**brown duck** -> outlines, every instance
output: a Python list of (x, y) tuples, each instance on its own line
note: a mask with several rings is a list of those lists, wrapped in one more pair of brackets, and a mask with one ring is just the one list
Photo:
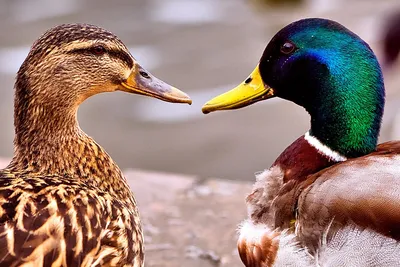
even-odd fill
[(244, 82), (236, 88), (211, 100), (203, 106), (203, 112), (208, 113), (213, 111), (239, 108), (276, 96), (293, 102), (305, 108), (311, 117), (311, 129), (292, 144), (278, 157), (271, 167), (258, 177), (252, 193), (246, 198), (249, 216), (246, 228), (242, 228), (238, 246), (242, 260), (248, 266), (271, 266), (275, 258), (271, 258), (268, 265), (263, 242), (265, 233), (257, 230), (266, 228), (279, 232), (285, 229), (291, 233), (295, 233), (297, 240), (313, 254), (320, 248), (321, 240), (329, 227), (328, 239), (338, 230), (350, 224), (396, 240), (400, 240), (400, 142), (395, 141), (377, 145), (384, 105), (385, 92), (381, 69), (375, 55), (368, 45), (355, 34), (336, 22), (324, 19), (305, 19), (293, 23), (285, 27), (274, 36), (267, 46), (256, 68)]
[(150, 96), (169, 102), (192, 103), (187, 95), (157, 79), (139, 65), (122, 42), (112, 33), (92, 25), (72, 24), (58, 26), (48, 31), (35, 42), (18, 72), (15, 87), (15, 110), (14, 114), (15, 134), (15, 152), (10, 164), (0, 172), (0, 266), (144, 266), (143, 238), (139, 216), (134, 197), (120, 169), (103, 148), (81, 130), (77, 121), (77, 109), (85, 99), (98, 93), (120, 91)]

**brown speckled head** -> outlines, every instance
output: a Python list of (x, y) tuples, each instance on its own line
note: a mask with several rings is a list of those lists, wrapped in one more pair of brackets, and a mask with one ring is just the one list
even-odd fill
[(137, 63), (121, 40), (111, 33), (97, 26), (85, 24), (65, 24), (53, 28), (44, 33), (33, 45), (30, 52), (17, 74), (15, 100), (15, 111), (16, 145), (22, 139), (27, 138), (26, 133), (30, 130), (44, 132), (51, 135), (60, 130), (67, 131), (75, 130), (72, 124), (76, 122), (76, 114), (78, 107), (84, 100), (93, 95), (104, 92), (122, 91), (154, 97), (166, 101), (172, 102), (191, 103), (190, 99), (186, 94), (154, 77)]
[[(27, 57), (18, 71), (15, 87), (15, 114), (16, 142), (27, 131), (26, 127), (35, 128), (34, 122), (41, 121), (49, 121), (50, 125), (55, 121), (64, 121), (63, 124), (69, 124), (69, 120), (75, 121), (75, 113), (80, 103), (89, 96), (97, 93), (116, 90), (118, 86), (118, 81), (127, 78), (135, 62), (124, 44), (114, 35), (101, 28), (92, 25), (80, 24), (59, 25), (47, 31), (34, 43)], [(114, 54), (121, 55), (117, 58)], [(101, 51), (102, 47), (107, 50)]]
[(132, 69), (136, 63), (126, 47), (115, 35), (99, 27), (85, 24), (67, 24), (52, 28), (42, 35), (33, 45), (29, 54), (18, 72), (16, 87), (17, 93), (16, 97), (22, 97), (28, 93), (39, 95), (41, 101), (55, 100), (59, 103), (63, 100), (78, 101), (98, 92), (116, 90), (122, 81), (127, 79)]
[[(126, 47), (118, 37), (102, 28), (88, 24), (63, 24), (50, 29), (43, 34), (37, 41), (35, 41), (26, 61), (32, 60), (33, 56), (37, 58), (33, 60), (37, 60), (60, 48), (67, 46), (72, 43), (79, 43), (96, 42), (100, 44), (107, 43), (120, 49), (128, 54), (126, 60), (132, 68), (133, 63), (132, 59)], [(88, 45), (81, 45), (84, 47)]]

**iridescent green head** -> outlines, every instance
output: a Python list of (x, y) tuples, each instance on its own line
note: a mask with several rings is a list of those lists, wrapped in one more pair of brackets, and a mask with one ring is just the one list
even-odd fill
[(249, 78), (236, 88), (208, 102), (203, 108), (203, 112), (207, 113), (215, 110), (232, 109), (246, 106), (256, 102), (276, 96), (289, 100), (304, 107), (311, 116), (311, 127), (310, 134), (333, 150), (347, 157), (355, 157), (372, 152), (376, 147), (383, 113), (385, 92), (381, 68), (371, 48), (358, 36), (336, 22), (324, 19), (305, 19), (293, 23), (280, 30), (268, 44), (258, 65)]

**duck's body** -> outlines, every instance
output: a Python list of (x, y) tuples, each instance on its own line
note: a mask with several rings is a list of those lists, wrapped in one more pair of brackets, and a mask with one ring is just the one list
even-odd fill
[[(400, 142), (389, 142), (378, 145), (376, 151), (367, 155), (337, 163), (326, 154), (309, 143), (310, 137), (308, 134), (299, 138), (280, 155), (272, 166), (273, 172), (266, 171), (264, 175), (259, 175), (253, 191), (247, 198), (250, 217), (257, 223), (266, 223), (274, 229), (278, 228), (282, 229), (294, 227), (292, 222), (296, 220), (296, 233), (299, 239), (310, 248), (318, 248), (320, 238), (322, 234), (331, 223), (332, 218), (336, 218), (330, 230), (335, 229), (336, 225), (340, 226), (352, 222), (359, 226), (372, 229), (384, 235), (400, 240), (400, 230), (397, 226), (400, 221), (400, 179), (400, 170), (398, 163), (400, 159)], [(280, 185), (270, 189), (264, 188), (278, 180)], [(271, 210), (264, 215), (267, 206)]]
[[(293, 23), (285, 27), (275, 35), (266, 48), (258, 66), (246, 81), (234, 89), (208, 102), (203, 108), (204, 113), (218, 110), (240, 108), (276, 96), (289, 100), (305, 108), (311, 117), (311, 129), (288, 147), (276, 160), (270, 169), (258, 177), (252, 193), (246, 199), (250, 221), (256, 228), (263, 225), (270, 229), (280, 231), (285, 230), (295, 233), (298, 241), (313, 254), (319, 251), (322, 238), (329, 226), (329, 236), (350, 224), (394, 240), (400, 240), (399, 226), (400, 218), (400, 142), (390, 142), (377, 145), (383, 111), (385, 95), (382, 72), (376, 57), (368, 45), (355, 34), (336, 22), (323, 19), (305, 19)], [(259, 232), (259, 239), (247, 238), (246, 233), (241, 233), (238, 245), (242, 260), (248, 266), (273, 266), (260, 260), (260, 248), (263, 252), (263, 233)], [(342, 257), (350, 256), (343, 253)]]
[(257, 247), (248, 247), (248, 252), (259, 257), (252, 257), (246, 258), (244, 253), (242, 259), (246, 266), (260, 266), (265, 267), (269, 266), (278, 267), (288, 266), (293, 267), (349, 267), (381, 266), (390, 267), (395, 267), (399, 266), (400, 258), (400, 242), (377, 233), (369, 229), (362, 229), (358, 228), (353, 225), (349, 225), (334, 231), (329, 228), (324, 233), (323, 239), (321, 237), (319, 248), (313, 255), (304, 247), (298, 241), (297, 236), (286, 231), (272, 230), (264, 225), (259, 225), (256, 230), (250, 221), (242, 224), (242, 233), (247, 232), (248, 237), (254, 236), (254, 240), (261, 241), (259, 238), (262, 237), (262, 245)]
[(15, 110), (14, 114), (15, 136), (14, 142), (15, 148), (14, 156), (10, 164), (0, 172), (0, 266), (144, 266), (143, 238), (139, 216), (134, 197), (121, 171), (108, 154), (91, 138), (80, 129), (77, 120), (77, 108), (87, 98), (101, 92), (123, 91), (153, 96), (171, 102), (192, 102), (185, 94), (155, 78), (138, 65), (122, 42), (114, 35), (96, 26), (83, 24), (60, 25), (48, 31), (36, 41), (18, 73), (15, 86)]
[(310, 248), (317, 247), (316, 239), (328, 225), (328, 221), (334, 219), (332, 228), (342, 227), (350, 223), (354, 223), (359, 227), (365, 228), (400, 241), (400, 230), (398, 226), (400, 222), (400, 171), (399, 167), (400, 157), (400, 142), (389, 142), (378, 146), (377, 151), (356, 159), (351, 159), (309, 176), (299, 190), (301, 193), (298, 198), (297, 211), (296, 231), (300, 240)]
[[(5, 169), (0, 171), (0, 248), (0, 266), (18, 266), (29, 263), (35, 266), (141, 266), (144, 260), (143, 239), (139, 216), (134, 198), (127, 183), (120, 170), (103, 149), (90, 138), (82, 134), (83, 140), (71, 139), (67, 148), (48, 147), (53, 150), (63, 151), (63, 155), (57, 158), (66, 162), (41, 161), (38, 155), (25, 166), (20, 166), (16, 159)], [(32, 162), (43, 167), (49, 171), (31, 166)], [(71, 172), (67, 164), (72, 164), (75, 173)], [(38, 151), (47, 151), (41, 147)], [(43, 159), (49, 158), (48, 153)], [(72, 148), (80, 149), (75, 152)]]
[(265, 224), (274, 229), (291, 229), (296, 232), (296, 238), (312, 252), (319, 249), (321, 237), (329, 226), (331, 233), (350, 223), (355, 224), (359, 227), (368, 229), (400, 241), (400, 230), (398, 226), (400, 219), (400, 179), (400, 170), (398, 163), (400, 159), (400, 142), (390, 142), (379, 145), (377, 151), (361, 157), (334, 164), (334, 162), (307, 142), (306, 138), (301, 137), (281, 154), (270, 169), (257, 176), (257, 182), (254, 186), (252, 193), (246, 199), (251, 220), (256, 224)]

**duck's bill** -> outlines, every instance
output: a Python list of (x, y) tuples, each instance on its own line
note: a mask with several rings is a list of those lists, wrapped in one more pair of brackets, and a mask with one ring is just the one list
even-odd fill
[(274, 90), (268, 86), (263, 83), (259, 70), (259, 66), (258, 65), (245, 81), (235, 88), (208, 101), (202, 108), (202, 112), (205, 114), (215, 111), (220, 110), (225, 110), (238, 109), (255, 103), (259, 101), (274, 97)]
[(191, 98), (187, 94), (157, 78), (141, 67), (137, 65), (133, 71), (132, 71), (127, 80), (121, 83), (121, 90), (126, 92), (149, 96), (152, 97), (157, 98), (164, 101), (176, 103), (186, 103), (191, 104), (192, 102)]

